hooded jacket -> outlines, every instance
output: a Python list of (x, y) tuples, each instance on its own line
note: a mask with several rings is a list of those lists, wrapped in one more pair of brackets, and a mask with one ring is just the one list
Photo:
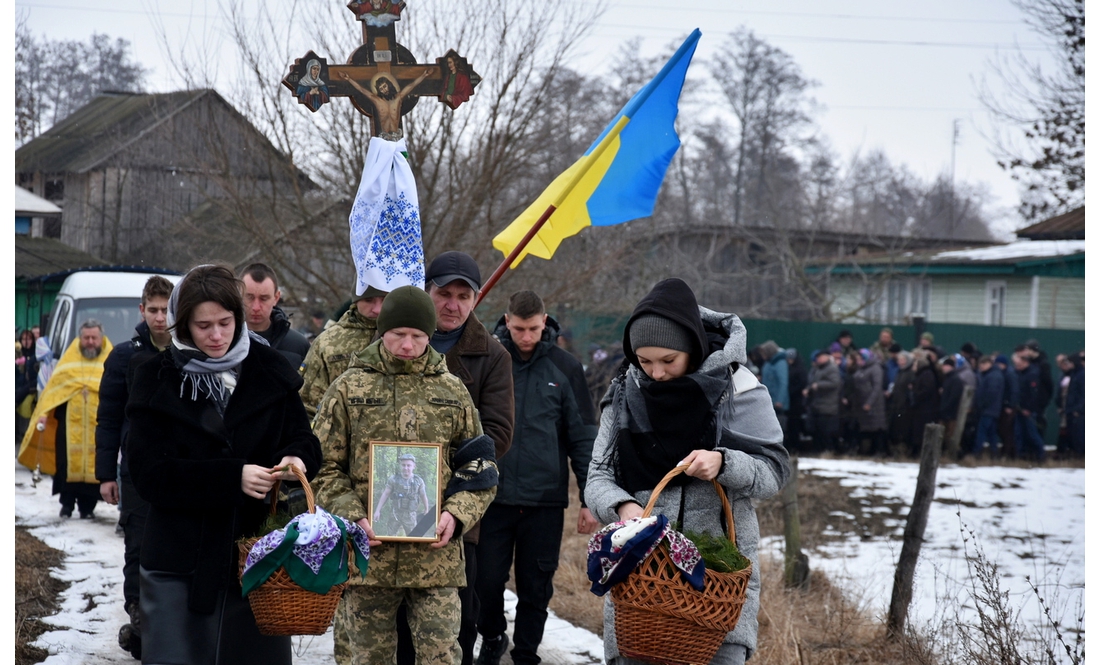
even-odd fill
[[(742, 364), (746, 359), (746, 330), (737, 315), (720, 313), (695, 305), (694, 295), (681, 280), (665, 280), (639, 303), (624, 332), (624, 350), (632, 363), (612, 383), (601, 403), (603, 409), (585, 491), (586, 503), (598, 520), (606, 524), (618, 521), (617, 507), (628, 500), (644, 506), (652, 492), (643, 490), (632, 495), (616, 483), (614, 470), (608, 466), (615, 434), (625, 416), (622, 396), (626, 382), (647, 381), (629, 345), (629, 325), (643, 313), (661, 313), (693, 331), (696, 342), (711, 339), (715, 344), (702, 347), (702, 362), (694, 372), (717, 376), (726, 375), (726, 399), (718, 406), (715, 450), (723, 454), (723, 464), (717, 478), (732, 505), (738, 550), (754, 563), (740, 622), (725, 638), (724, 642), (745, 645), (750, 655), (756, 646), (760, 585), (757, 545), (760, 530), (752, 500), (771, 497), (783, 487), (790, 473), (787, 450), (782, 446), (783, 436), (768, 392)], [(675, 519), (682, 515), (684, 529), (726, 536), (720, 517), (720, 501), (711, 482), (690, 478), (684, 486), (666, 489), (657, 500), (654, 512)], [(609, 596), (605, 601), (604, 638), (606, 659), (619, 656), (614, 628), (614, 609)], [(690, 307), (698, 307), (693, 317)]]
[(571, 355), (556, 345), (560, 325), (548, 315), (545, 329), (530, 358), (524, 361), (510, 335), (503, 316), (497, 323), (494, 334), (511, 356), (516, 425), (509, 454), (499, 460), (500, 482), (495, 502), (501, 505), (550, 507), (567, 507), (569, 502), (568, 489), (570, 463), (576, 476), (582, 500), (591, 457), (592, 443), (597, 431), (595, 410), (590, 398), (581, 364)]
[(789, 384), (789, 368), (786, 351), (778, 349), (771, 357), (764, 361), (762, 369), (761, 381), (768, 390), (773, 403), (780, 403), (779, 411), (788, 411), (790, 407)]
[(980, 373), (974, 400), (975, 404), (974, 408), (979, 417), (999, 418), (1005, 399), (1005, 392), (1006, 386), (1004, 374), (997, 365), (993, 365), (987, 370)]
[(300, 372), (301, 365), (309, 350), (310, 346), (309, 341), (299, 332), (291, 329), (291, 322), (281, 307), (275, 305), (270, 316), (271, 326), (261, 334), (269, 343), (270, 347), (278, 351), (290, 364), (293, 369)]

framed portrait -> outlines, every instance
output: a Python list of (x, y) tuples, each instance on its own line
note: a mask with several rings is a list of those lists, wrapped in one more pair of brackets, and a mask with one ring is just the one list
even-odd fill
[(370, 519), (376, 538), (383, 541), (410, 542), (438, 542), (436, 531), (441, 512), (441, 491), (442, 445), (431, 443), (371, 441), (370, 446)]

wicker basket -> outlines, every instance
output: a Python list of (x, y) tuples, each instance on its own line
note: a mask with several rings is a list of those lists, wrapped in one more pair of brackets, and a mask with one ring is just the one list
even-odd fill
[[(305, 590), (291, 579), (284, 567), (280, 566), (267, 581), (249, 593), (248, 597), (259, 631), (265, 635), (323, 635), (332, 623), (335, 611), (347, 583), (334, 585), (325, 595)], [(310, 513), (315, 513), (315, 498), (309, 483), (302, 472), (295, 467), (290, 466), (302, 484)], [(248, 554), (259, 537), (239, 540), (239, 575), (242, 575)], [(277, 480), (271, 495), (277, 496), (279, 484)], [(276, 508), (274, 500), (271, 508), (273, 515)]]
[[(727, 633), (735, 627), (740, 617), (751, 572), (751, 566), (731, 574), (705, 570), (704, 591), (695, 590), (675, 567), (665, 544), (661, 544), (623, 581), (612, 587), (611, 593), (615, 611), (615, 629), (618, 648), (623, 656), (666, 665), (704, 665), (712, 660)], [(731, 542), (737, 542), (731, 507), (725, 492), (717, 481), (712, 481), (721, 501)], [(646, 518), (651, 515), (658, 496), (671, 479), (686, 469), (686, 465), (671, 470), (652, 492), (644, 512)]]

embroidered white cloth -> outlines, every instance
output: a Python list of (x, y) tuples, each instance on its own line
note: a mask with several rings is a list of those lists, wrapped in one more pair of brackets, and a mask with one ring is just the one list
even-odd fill
[(369, 143), (363, 174), (349, 220), (351, 249), (357, 276), (356, 293), (363, 293), (369, 285), (386, 292), (408, 285), (424, 287), (424, 256), (416, 184), (406, 156), (406, 144), (404, 138), (393, 142), (374, 136)]

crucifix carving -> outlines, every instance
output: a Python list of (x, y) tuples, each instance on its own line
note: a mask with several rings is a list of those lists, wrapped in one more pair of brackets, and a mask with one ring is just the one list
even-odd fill
[(413, 108), (421, 97), (434, 96), (452, 109), (467, 101), (481, 78), (453, 48), (432, 64), (418, 64), (410, 51), (396, 42), (395, 25), (407, 3), (382, 0), (352, 0), (348, 7), (362, 23), (363, 43), (348, 58), (345, 64), (328, 64), (328, 60), (311, 51), (291, 64), (289, 73), (282, 81), (311, 112), (315, 112), (333, 97), (348, 97), (357, 110), (371, 118), (372, 135), (396, 141), (402, 135), (401, 118)]

